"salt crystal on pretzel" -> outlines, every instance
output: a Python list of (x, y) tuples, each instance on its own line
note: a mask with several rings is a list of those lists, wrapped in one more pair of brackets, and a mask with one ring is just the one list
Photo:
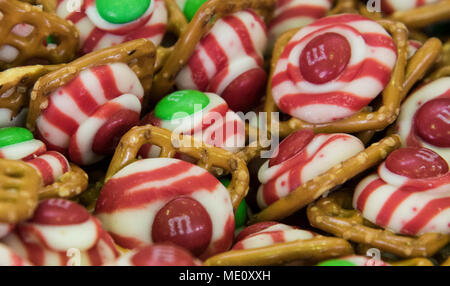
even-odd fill
[(284, 112), (292, 116), (311, 123), (326, 123), (349, 117), (368, 105), (385, 87), (389, 81), (393, 67), (397, 60), (395, 44), (391, 37), (381, 25), (376, 22), (362, 16), (350, 14), (342, 14), (321, 19), (303, 28), (295, 34), (286, 47), (277, 64), (272, 80), (272, 95), (279, 108)]
[(269, 25), (269, 36), (268, 53), (271, 53), (277, 39), (285, 32), (291, 29), (303, 27), (325, 16), (326, 14), (331, 8), (332, 0), (318, 0), (314, 1), (304, 0), (277, 0), (277, 5), (274, 16)]
[(41, 201), (32, 218), (25, 222), (18, 224), (15, 230), (2, 241), (21, 256), (27, 259), (36, 265), (67, 265), (69, 258), (67, 254), (70, 249), (78, 249), (80, 253), (81, 265), (101, 265), (113, 259), (117, 258), (118, 254), (112, 239), (102, 228), (99, 221), (88, 213), (83, 207), (71, 201), (60, 199), (51, 199)]
[(156, 244), (154, 245), (149, 245), (136, 249), (125, 254), (120, 257), (112, 263), (107, 263), (106, 266), (200, 266), (203, 264), (186, 250), (175, 245), (169, 244)]
[(163, 0), (144, 0), (140, 1), (120, 0), (88, 0), (82, 1), (82, 5), (76, 9), (69, 9), (71, 0), (63, 0), (58, 3), (56, 10), (57, 15), (74, 23), (76, 27), (80, 30), (81, 50), (83, 54), (109, 47), (129, 41), (141, 38), (146, 38), (158, 46), (161, 42), (165, 33), (168, 19), (167, 10)]
[(305, 129), (296, 132), (287, 137), (274, 152), (274, 157), (263, 164), (259, 170), (258, 177), (262, 185), (258, 188), (257, 198), (258, 204), (261, 208), (265, 208), (281, 198), (286, 196), (291, 192), (306, 182), (324, 173), (333, 167), (363, 151), (365, 146), (359, 139), (351, 135), (345, 134), (322, 134), (314, 135), (313, 130)]
[(187, 249), (197, 256), (205, 258), (224, 251), (230, 247), (234, 234), (234, 219), (233, 208), (228, 191), (216, 178), (207, 171), (197, 166), (181, 160), (166, 158), (156, 158), (136, 161), (122, 169), (110, 179), (105, 184), (98, 199), (95, 212), (105, 228), (120, 246), (127, 248), (134, 248), (150, 243), (157, 243), (170, 241)]
[(409, 146), (424, 147), (433, 150), (450, 163), (450, 77), (443, 77), (420, 88), (410, 95), (402, 105), (396, 128), (404, 146)]
[(425, 5), (435, 3), (441, 1), (439, 0), (381, 0), (381, 7), (383, 12), (387, 14), (391, 14), (397, 11), (404, 11), (408, 10)]
[(31, 266), (31, 263), (26, 260), (15, 253), (12, 250), (6, 246), (2, 244), (0, 244), (0, 266)]
[(378, 174), (372, 175), (361, 181), (355, 190), (353, 201), (353, 207), (359, 210), (365, 218), (379, 226), (393, 231), (397, 233), (415, 236), (432, 232), (446, 234), (450, 234), (450, 174), (447, 162), (436, 153), (428, 149), (415, 147), (408, 147), (394, 151), (378, 169)]
[(217, 21), (213, 27), (202, 39), (197, 45), (186, 66), (177, 74), (176, 83), (177, 89), (189, 89), (212, 92), (220, 95), (225, 99), (232, 110), (239, 111), (249, 110), (259, 99), (267, 77), (262, 67), (263, 63), (262, 55), (265, 49), (267, 42), (266, 27), (261, 17), (249, 9), (226, 16)]
[[(212, 93), (203, 93), (198, 91), (188, 90), (183, 90), (171, 94), (162, 99), (156, 106), (154, 111), (145, 117), (140, 124), (151, 124), (181, 134), (191, 135), (198, 140), (213, 146), (225, 149), (231, 152), (237, 152), (245, 146), (245, 126), (244, 122), (237, 114), (230, 110), (224, 99), (217, 95)], [(145, 158), (158, 157), (160, 152), (160, 148), (156, 146), (144, 145), (140, 154)]]
[(81, 71), (73, 80), (53, 92), (49, 97), (49, 105), (36, 120), (37, 132), (40, 139), (44, 141), (49, 148), (69, 155), (72, 161), (82, 165), (87, 165), (97, 162), (113, 151), (115, 137), (123, 134), (116, 134), (127, 130), (138, 123), (141, 110), (141, 105), (144, 95), (144, 90), (141, 83), (135, 73), (125, 63), (113, 63), (99, 66)]

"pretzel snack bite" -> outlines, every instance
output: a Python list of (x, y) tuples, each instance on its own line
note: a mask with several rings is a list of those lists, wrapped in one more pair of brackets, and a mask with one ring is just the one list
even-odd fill
[(207, 145), (201, 142), (196, 142), (192, 137), (184, 135), (177, 136), (166, 129), (159, 128), (151, 125), (134, 127), (124, 135), (118, 145), (106, 175), (105, 182), (126, 166), (136, 161), (139, 151), (144, 144), (151, 144), (161, 147), (160, 158), (173, 158), (177, 152), (186, 155), (198, 160), (197, 165), (209, 171), (215, 167), (221, 168), (229, 172), (232, 177), (231, 182), (227, 189), (230, 193), (231, 201), (235, 212), (246, 195), (249, 187), (249, 173), (245, 161), (229, 152), (225, 150)]
[(41, 187), (42, 180), (35, 169), (24, 162), (11, 160), (0, 159), (0, 221), (4, 223), (15, 223), (27, 219), (33, 215), (33, 212), (38, 203), (38, 192)]
[(373, 144), (365, 150), (328, 170), (328, 171), (308, 181), (284, 197), (275, 202), (262, 211), (251, 218), (250, 223), (272, 220), (277, 220), (287, 217), (315, 200), (328, 191), (341, 184), (382, 161), (391, 152), (400, 147), (401, 143), (398, 135), (393, 135), (383, 139), (379, 142)]
[[(32, 5), (15, 0), (0, 0), (0, 24), (2, 27), (0, 35), (0, 70), (25, 64), (30, 60), (37, 59), (46, 60), (53, 64), (68, 62), (75, 57), (78, 44), (79, 34), (74, 25), (69, 22), (64, 20), (53, 14), (44, 12), (39, 8)], [(56, 44), (48, 43), (49, 36), (56, 41)]]
[(364, 220), (360, 212), (346, 207), (351, 206), (352, 197), (350, 192), (341, 191), (332, 194), (326, 198), (322, 199), (308, 207), (307, 214), (311, 225), (332, 234), (354, 242), (366, 244), (384, 251), (406, 258), (425, 257), (429, 257), (433, 255), (450, 241), (450, 236), (436, 233), (427, 233), (417, 237), (412, 237), (396, 235), (389, 231), (373, 227), (373, 225)]

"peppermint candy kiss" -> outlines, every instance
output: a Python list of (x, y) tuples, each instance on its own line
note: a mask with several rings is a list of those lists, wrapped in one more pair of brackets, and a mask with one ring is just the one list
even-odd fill
[(258, 190), (257, 197), (258, 205), (263, 208), (286, 196), (304, 183), (325, 172), (340, 163), (364, 150), (364, 145), (359, 139), (353, 136), (345, 134), (321, 134), (315, 135), (312, 130), (305, 129), (296, 132), (284, 139), (274, 152), (274, 157), (261, 166), (258, 175), (259, 180), (262, 184)]
[(35, 140), (31, 132), (25, 128), (13, 127), (0, 129), (0, 158), (3, 158), (13, 160), (22, 160), (26, 162), (36, 169), (43, 179), (44, 186), (51, 185), (63, 175), (69, 171), (70, 171), (70, 165), (66, 158), (60, 153), (52, 151), (47, 151), (45, 144), (39, 140)]
[(227, 190), (215, 177), (205, 170), (195, 165), (177, 159), (161, 158), (140, 160), (125, 167), (110, 179), (104, 186), (98, 199), (95, 213), (105, 227), (120, 246), (131, 249), (145, 245), (166, 242), (174, 243), (190, 251), (197, 256), (203, 258), (225, 251), (230, 247), (234, 234), (234, 216), (230, 198)]
[(197, 45), (187, 65), (181, 70), (176, 79), (176, 84), (179, 90), (187, 89), (205, 91), (218, 94), (224, 98), (233, 111), (246, 111), (251, 109), (259, 100), (266, 82), (267, 76), (263, 68), (263, 60), (262, 55), (265, 49), (267, 41), (266, 28), (262, 19), (252, 11), (241, 11), (219, 19), (212, 28)]
[(287, 45), (276, 66), (272, 80), (272, 92), (275, 102), (282, 111), (292, 116), (310, 123), (326, 123), (349, 117), (358, 112), (367, 105), (382, 91), (389, 81), (392, 69), (396, 61), (396, 48), (390, 35), (376, 22), (358, 15), (347, 14), (323, 18), (303, 28), (295, 34)]
[(314, 1), (304, 0), (277, 0), (276, 2), (277, 6), (273, 18), (270, 23), (269, 28), (269, 43), (267, 53), (271, 53), (277, 39), (285, 32), (291, 29), (303, 27), (325, 16), (327, 12), (331, 7), (332, 1), (328, 0), (318, 0)]
[(81, 165), (88, 165), (98, 162), (106, 155), (112, 154), (121, 136), (132, 127), (138, 124), (144, 92), (142, 85), (136, 75), (126, 64), (120, 63), (105, 65), (92, 68), (83, 71), (69, 83), (50, 94), (48, 106), (37, 119), (37, 132), (40, 139), (45, 142), (48, 148), (69, 155), (72, 161)]
[(412, 235), (419, 235), (430, 232), (434, 232), (446, 234), (450, 234), (450, 174), (447, 162), (436, 153), (429, 149), (414, 147), (409, 147), (394, 151), (378, 169), (378, 174), (371, 175), (360, 182), (355, 191), (353, 202), (354, 208), (359, 210), (366, 219), (380, 226), (401, 234)]
[(40, 202), (32, 218), (28, 221), (18, 224), (13, 232), (3, 239), (3, 242), (23, 257), (31, 261), (34, 265), (43, 266), (51, 265), (58, 266), (62, 266), (67, 265), (69, 258), (67, 255), (67, 251), (74, 248), (80, 250), (80, 259), (81, 265), (101, 265), (106, 262), (111, 260), (117, 258), (118, 254), (111, 238), (101, 227), (97, 219), (91, 216), (86, 209), (75, 203), (67, 200), (59, 199), (49, 199)]
[(56, 12), (58, 16), (73, 22), (80, 32), (81, 46), (81, 50), (83, 54), (109, 47), (140, 38), (146, 38), (158, 46), (162, 40), (165, 33), (168, 19), (167, 10), (163, 0), (85, 0), (82, 6), (75, 9), (67, 9), (70, 5), (69, 0), (58, 1)]
[(424, 147), (432, 150), (440, 155), (448, 162), (450, 161), (450, 77), (443, 77), (420, 88), (410, 95), (402, 105), (396, 128), (402, 140), (404, 146), (420, 147)]

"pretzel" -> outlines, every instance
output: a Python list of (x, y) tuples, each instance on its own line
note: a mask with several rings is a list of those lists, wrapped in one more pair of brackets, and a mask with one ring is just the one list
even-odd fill
[(259, 213), (253, 216), (250, 220), (251, 225), (256, 222), (275, 220), (281, 219), (287, 217), (315, 200), (325, 193), (342, 184), (348, 180), (368, 169), (376, 165), (385, 158), (390, 153), (401, 146), (399, 135), (393, 135), (373, 144), (365, 150), (338, 165), (335, 166), (323, 174), (308, 181), (284, 197), (275, 202)]
[[(75, 57), (79, 36), (78, 32), (72, 24), (54, 15), (44, 12), (40, 9), (32, 5), (15, 0), (2, 0), (0, 3), (0, 11), (2, 16), (0, 20), (2, 27), (0, 36), (2, 49), (6, 47), (14, 52), (10, 59), (0, 61), (0, 70), (25, 64), (29, 60), (38, 58), (47, 60), (52, 64), (68, 62)], [(14, 28), (19, 24), (25, 24), (32, 27), (32, 31), (21, 35)], [(57, 39), (57, 45), (45, 45), (48, 36), (51, 36)]]
[[(412, 258), (404, 260), (402, 260), (387, 258), (384, 260), (388, 263), (393, 266), (434, 266), (433, 262), (426, 258), (418, 257), (416, 258)], [(370, 249), (374, 247), (364, 244), (358, 244), (356, 248), (356, 253), (358, 253), (362, 255), (367, 254)]]
[(282, 265), (291, 262), (300, 260), (317, 261), (353, 254), (353, 248), (346, 240), (332, 237), (317, 236), (312, 239), (295, 241), (284, 243), (279, 243), (269, 246), (255, 249), (237, 250), (233, 250), (216, 255), (206, 260), (204, 264), (207, 266), (253, 266), (276, 265)]
[(153, 75), (154, 63), (156, 55), (155, 49), (153, 44), (147, 40), (143, 39), (139, 39), (109, 48), (94, 52), (80, 58), (40, 78), (36, 83), (31, 94), (31, 98), (29, 112), (27, 120), (27, 128), (33, 132), (35, 129), (36, 120), (44, 109), (48, 107), (48, 96), (54, 91), (68, 83), (78, 75), (83, 70), (94, 67), (119, 62), (126, 63), (137, 76), (145, 90), (144, 105), (148, 99), (148, 95), (151, 88)]
[(379, 249), (399, 256), (404, 258), (427, 257), (432, 256), (450, 241), (450, 236), (436, 233), (427, 233), (417, 237), (412, 237), (396, 235), (389, 231), (377, 228), (363, 219), (361, 213), (356, 210), (345, 208), (351, 204), (352, 196), (347, 192), (337, 192), (327, 197), (322, 199), (308, 207), (307, 214), (311, 225), (332, 234), (354, 242), (366, 244)]
[(29, 101), (28, 95), (38, 78), (49, 72), (56, 70), (60, 66), (44, 66), (39, 65), (33, 66), (12, 68), (0, 73), (0, 95), (0, 108), (5, 108), (12, 111), (12, 119), (20, 112), (20, 110), (28, 105)]
[(70, 171), (61, 176), (57, 181), (50, 185), (44, 187), (43, 189), (39, 190), (39, 199), (56, 198), (62, 198), (69, 199), (74, 197), (78, 195), (83, 192), (87, 188), (88, 184), (88, 175), (79, 167), (71, 163), (70, 166)]
[(185, 154), (198, 160), (197, 165), (209, 171), (216, 167), (221, 168), (231, 173), (232, 179), (228, 189), (235, 212), (246, 195), (249, 187), (249, 176), (247, 167), (245, 161), (229, 152), (219, 148), (208, 146), (203, 143), (194, 141), (193, 137), (182, 135), (176, 136), (166, 129), (162, 129), (151, 125), (133, 127), (129, 132), (124, 135), (118, 145), (106, 175), (105, 182), (112, 178), (116, 173), (126, 166), (134, 162), (141, 147), (147, 143), (161, 147), (160, 158), (173, 158), (176, 153)]
[(161, 69), (154, 78), (152, 93), (157, 100), (166, 95), (172, 88), (175, 82), (175, 78), (188, 61), (194, 52), (196, 45), (202, 38), (213, 26), (216, 21), (229, 14), (246, 9), (253, 9), (261, 14), (267, 21), (275, 7), (275, 0), (210, 0), (201, 6), (183, 34), (179, 38), (173, 49), (172, 53)]
[(19, 161), (0, 159), (0, 213), (0, 221), (7, 223), (15, 223), (30, 218), (38, 203), (38, 192), (41, 186), (42, 182), (41, 178), (35, 169), (23, 162)]
[[(417, 81), (423, 76), (439, 55), (441, 44), (439, 40), (434, 38), (429, 40), (413, 57), (408, 64), (406, 59), (407, 39), (407, 28), (401, 23), (383, 20), (377, 22), (391, 33), (397, 46), (397, 51), (398, 57), (397, 62), (392, 72), (390, 81), (383, 92), (382, 97), (382, 104), (377, 111), (372, 112), (367, 108), (358, 113), (347, 118), (330, 123), (312, 124), (293, 117), (287, 121), (279, 122), (279, 132), (281, 137), (285, 137), (294, 131), (304, 128), (312, 129), (316, 132), (332, 133), (337, 132), (351, 133), (369, 130), (381, 130), (390, 124), (394, 122), (398, 114), (401, 99)], [(270, 114), (278, 110), (272, 95), (272, 87), (271, 82), (279, 59), (289, 41), (299, 30), (295, 29), (287, 32), (278, 39), (271, 62), (271, 72), (267, 92), (264, 111), (268, 113), (270, 122)]]
[(335, 3), (336, 1), (334, 8), (327, 14), (332, 15), (334, 15), (344, 13), (358, 13), (357, 6), (357, 1), (353, 0), (336, 0)]
[(448, 257), (443, 263), (441, 266), (450, 266), (450, 257)]

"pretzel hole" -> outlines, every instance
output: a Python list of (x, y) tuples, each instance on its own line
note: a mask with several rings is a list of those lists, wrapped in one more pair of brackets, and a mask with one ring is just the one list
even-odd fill
[(61, 43), (61, 39), (58, 36), (54, 35), (50, 34), (52, 35), (48, 35), (44, 40), (43, 43), (46, 48), (50, 50), (52, 49), (56, 49)]
[(167, 31), (161, 43), (161, 47), (162, 46), (166, 48), (173, 47), (176, 43), (178, 41), (178, 37), (175, 33), (168, 31)]
[(10, 63), (14, 61), (18, 56), (19, 54), (19, 50), (13, 46), (7, 44), (0, 47), (0, 61), (7, 62), (5, 63)]
[(35, 27), (29, 24), (23, 23), (15, 25), (10, 32), (20, 37), (27, 37), (34, 31)]

